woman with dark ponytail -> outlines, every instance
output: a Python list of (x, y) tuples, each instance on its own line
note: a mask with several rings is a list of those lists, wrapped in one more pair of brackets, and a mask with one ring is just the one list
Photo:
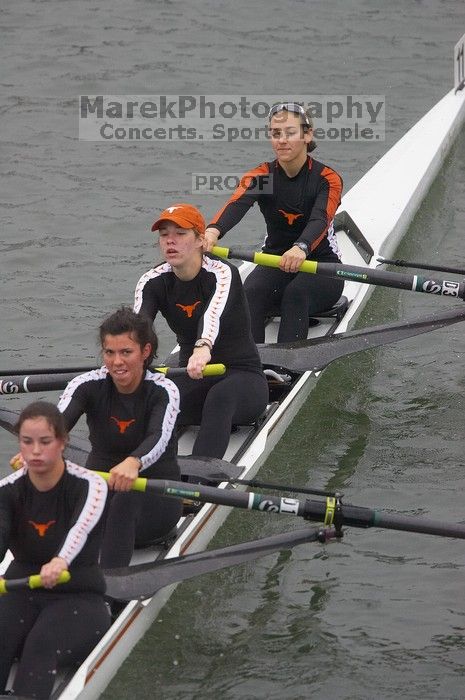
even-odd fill
[(150, 493), (129, 492), (136, 477), (180, 480), (180, 471), (177, 459), (176, 421), (179, 410), (179, 391), (175, 384), (162, 374), (149, 369), (157, 348), (157, 339), (147, 316), (137, 314), (128, 307), (122, 307), (105, 319), (98, 330), (104, 366), (76, 377), (67, 385), (58, 404), (69, 430), (76, 424), (81, 415), (86, 415), (91, 449), (86, 464), (88, 468), (106, 471), (110, 474), (108, 485), (110, 490), (101, 555), (101, 565), (106, 568), (128, 566), (135, 546), (142, 546), (169, 534), (181, 516), (182, 506), (180, 501)]

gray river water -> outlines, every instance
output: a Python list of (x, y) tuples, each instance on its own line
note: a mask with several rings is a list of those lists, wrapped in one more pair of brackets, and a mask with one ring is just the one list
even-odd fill
[[(342, 174), (346, 190), (452, 86), (452, 47), (465, 30), (465, 5), (454, 0), (385, 3), (363, 0), (312, 2), (173, 0), (159, 1), (3, 0), (0, 28), (1, 135), (0, 190), (0, 318), (1, 322), (0, 369), (84, 364), (97, 360), (95, 331), (102, 317), (121, 303), (131, 303), (135, 282), (157, 256), (149, 226), (159, 210), (179, 199), (195, 202), (209, 218), (226, 197), (192, 193), (192, 173), (239, 173), (269, 157), (268, 143), (211, 141), (89, 142), (78, 141), (78, 95), (386, 95), (386, 139), (369, 141), (320, 141), (317, 154)], [(103, 698), (298, 698), (358, 700), (465, 699), (465, 545), (460, 541), (376, 530), (351, 530), (341, 542), (323, 547), (310, 545), (240, 568), (197, 579), (180, 587), (106, 692)], [(264, 478), (343, 490), (346, 502), (452, 521), (464, 519), (464, 333), (461, 325), (333, 364), (259, 475)], [(398, 251), (398, 256), (452, 265), (465, 265), (465, 136), (462, 132)], [(377, 289), (359, 325), (419, 315), (447, 305), (447, 300)], [(288, 520), (234, 512), (214, 541), (223, 545), (291, 528)], [(229, 243), (257, 244), (263, 238), (259, 215), (252, 214), (228, 236)], [(3, 434), (0, 447), (3, 475), (15, 442)], [(161, 355), (172, 346), (172, 336), (160, 325)], [(18, 408), (27, 401), (21, 397), (7, 401)]]

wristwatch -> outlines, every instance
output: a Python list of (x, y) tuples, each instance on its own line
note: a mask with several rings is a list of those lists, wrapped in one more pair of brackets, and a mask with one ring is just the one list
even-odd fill
[(307, 257), (308, 253), (308, 246), (305, 242), (299, 241), (297, 243), (296, 241), (293, 245), (299, 248), (304, 252)]
[(206, 346), (211, 350), (211, 343), (207, 339), (199, 338), (194, 344), (194, 348), (198, 348)]

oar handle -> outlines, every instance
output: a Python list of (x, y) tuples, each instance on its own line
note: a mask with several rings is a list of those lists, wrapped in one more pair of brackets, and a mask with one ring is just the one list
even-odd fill
[[(218, 363), (212, 363), (206, 365), (201, 374), (205, 377), (212, 376), (216, 376), (225, 374), (226, 368), (224, 364)], [(169, 377), (170, 376), (174, 376), (185, 375), (187, 372), (187, 368), (183, 367), (157, 367), (153, 369), (158, 372), (162, 373)]]
[[(134, 491), (145, 492), (147, 489), (147, 482), (148, 482), (147, 478), (141, 477), (137, 477), (134, 481), (131, 486), (131, 490)], [(100, 475), (105, 481), (108, 481), (110, 477), (110, 472), (96, 471), (96, 473)]]
[[(31, 576), (19, 579), (0, 579), (0, 595), (15, 590), (35, 589), (44, 587), (43, 586), (40, 574), (33, 574)], [(71, 578), (70, 571), (65, 570), (58, 576), (57, 584), (63, 584), (69, 582)]]
[[(252, 262), (258, 265), (275, 268), (279, 268), (281, 260), (281, 256), (259, 252), (254, 252), (250, 253), (241, 250), (234, 251), (228, 248), (218, 246), (214, 246), (211, 253), (223, 258), (233, 258)], [(317, 272), (318, 262), (307, 260), (302, 262), (299, 271), (314, 274)]]
[[(449, 280), (428, 278), (418, 275), (412, 275), (381, 270), (368, 267), (355, 266), (338, 263), (329, 263), (305, 260), (301, 265), (299, 271), (358, 283), (374, 285), (449, 297), (453, 299), (457, 298), (465, 299), (465, 283)], [(280, 256), (257, 252), (248, 252), (240, 250), (232, 250), (228, 248), (214, 247), (211, 251), (220, 257), (250, 261), (256, 264), (271, 267), (278, 268), (281, 260)]]

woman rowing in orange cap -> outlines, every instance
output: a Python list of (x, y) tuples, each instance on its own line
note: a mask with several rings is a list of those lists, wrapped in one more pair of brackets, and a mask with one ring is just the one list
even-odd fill
[[(140, 278), (135, 291), (135, 311), (145, 313), (153, 320), (160, 311), (176, 335), (180, 348), (180, 365), (186, 365), (188, 376), (173, 379), (181, 392), (181, 410), (178, 425), (201, 424), (193, 449), (193, 455), (209, 456), (222, 458), (227, 448), (232, 425), (252, 422), (258, 418), (265, 408), (268, 400), (268, 388), (257, 349), (252, 337), (249, 312), (238, 270), (231, 264), (204, 252), (205, 221), (199, 210), (190, 204), (180, 203), (166, 208), (152, 225), (152, 231), (159, 231), (159, 243), (165, 262), (149, 270)], [(209, 362), (226, 364), (226, 375), (202, 378), (202, 371)]]

